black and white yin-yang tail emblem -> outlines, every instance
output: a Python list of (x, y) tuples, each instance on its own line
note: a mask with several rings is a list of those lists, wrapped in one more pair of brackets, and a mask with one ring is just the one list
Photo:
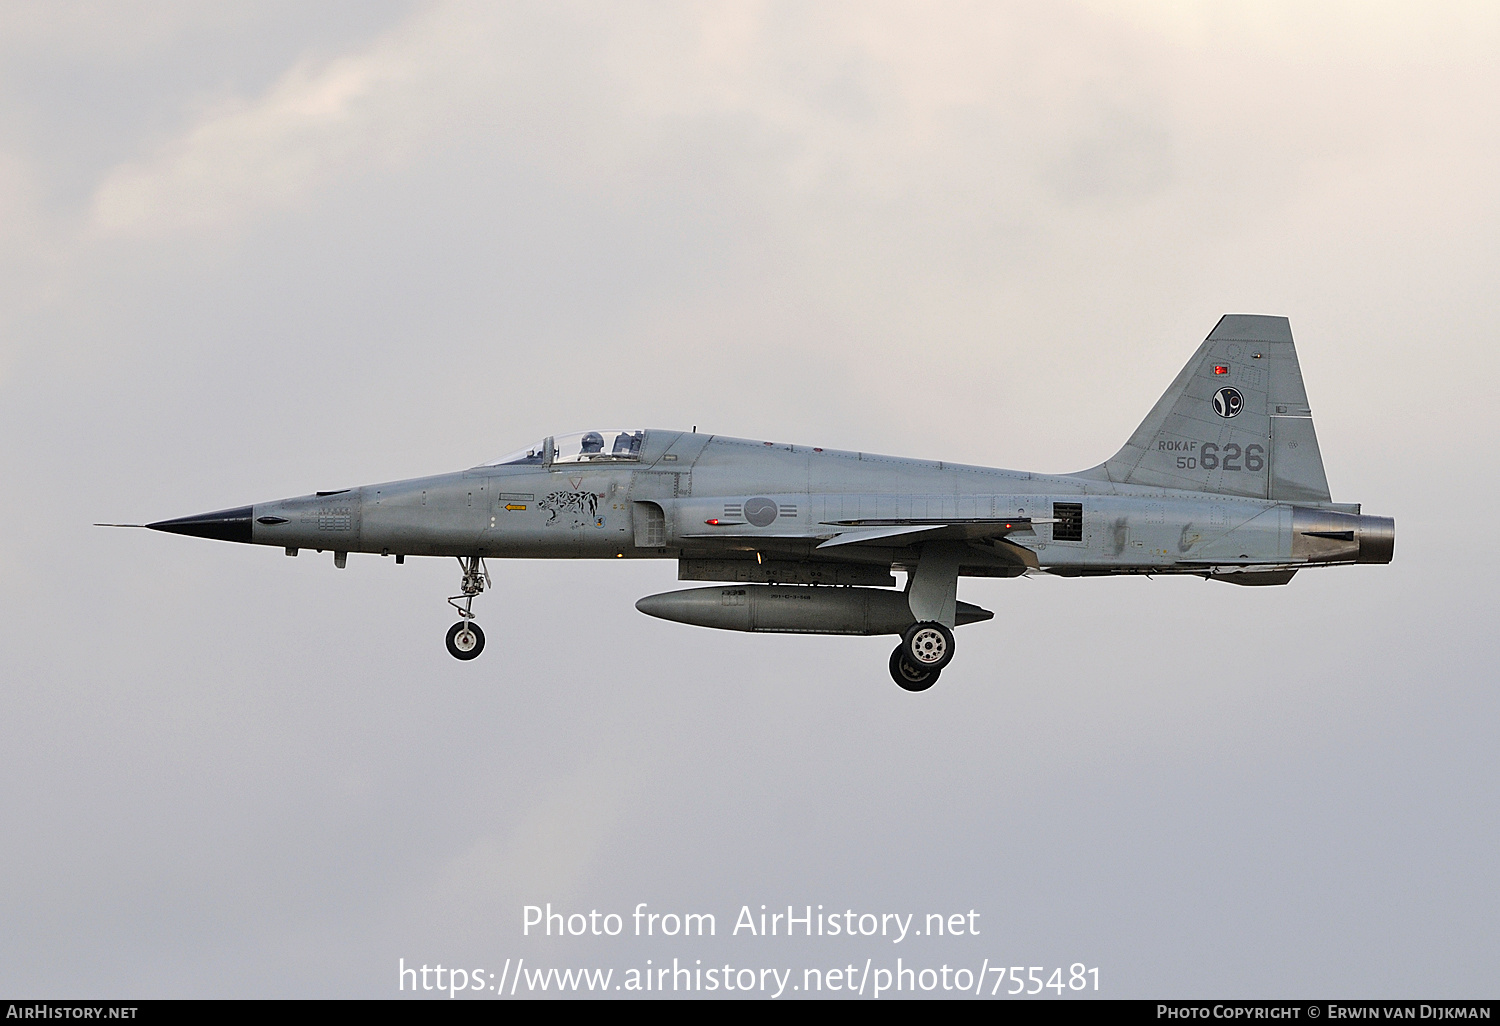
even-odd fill
[(1216, 392), (1212, 399), (1213, 408), (1216, 414), (1223, 418), (1232, 418), (1241, 412), (1244, 400), (1241, 393), (1233, 387), (1223, 387)]

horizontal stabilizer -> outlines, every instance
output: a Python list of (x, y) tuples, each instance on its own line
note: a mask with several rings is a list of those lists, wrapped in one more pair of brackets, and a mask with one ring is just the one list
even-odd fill
[(1243, 586), (1279, 586), (1288, 584), (1297, 572), (1296, 568), (1275, 570), (1211, 574), (1208, 579)]

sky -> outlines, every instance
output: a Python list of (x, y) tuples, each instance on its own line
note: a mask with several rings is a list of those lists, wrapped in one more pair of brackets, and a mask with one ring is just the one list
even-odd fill
[[(509, 961), (628, 972), (671, 962), (802, 971), (838, 965), (1089, 967), (1103, 997), (1495, 997), (1500, 963), (1495, 581), (1484, 516), (1496, 506), (1500, 197), (1500, 10), (1490, 3), (744, 3), (17, 3), (0, 9), (0, 993), (33, 997), (402, 997), (401, 965), (461, 966), (487, 989)], [(1236, 588), (1195, 580), (965, 580), (959, 596), (997, 614), (960, 632), (958, 658), (929, 693), (901, 693), (885, 673), (890, 639), (747, 636), (651, 620), (633, 602), (676, 585), (671, 562), (503, 562), (476, 607), (489, 642), (472, 664), (444, 652), (458, 568), (439, 560), (348, 559), (101, 528), (472, 466), (548, 435), (604, 424), (683, 429), (1046, 472), (1078, 471), (1115, 452), (1223, 312), (1290, 316), (1334, 498), (1398, 520), (1393, 564), (1307, 572), (1284, 588)], [(760, 907), (924, 916), (975, 911), (978, 936), (759, 938), (731, 925)], [(527, 905), (623, 916), (620, 937), (525, 934)], [(714, 913), (713, 938), (634, 937), (630, 912)]]

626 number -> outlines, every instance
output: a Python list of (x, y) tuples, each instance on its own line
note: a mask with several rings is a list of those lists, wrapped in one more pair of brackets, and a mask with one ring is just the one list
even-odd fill
[[(1221, 467), (1227, 471), (1246, 471), (1257, 472), (1265, 468), (1264, 447), (1256, 443), (1242, 447), (1232, 442), (1221, 447), (1213, 443), (1203, 443), (1200, 452), (1201, 465), (1205, 469), (1212, 470)], [(1239, 462), (1243, 456), (1243, 466)]]

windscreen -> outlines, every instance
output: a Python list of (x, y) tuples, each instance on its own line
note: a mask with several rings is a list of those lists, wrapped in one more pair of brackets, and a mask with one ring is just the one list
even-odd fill
[(486, 466), (531, 465), (539, 466), (543, 464), (546, 451), (546, 438), (531, 446), (505, 455), (482, 465)]

